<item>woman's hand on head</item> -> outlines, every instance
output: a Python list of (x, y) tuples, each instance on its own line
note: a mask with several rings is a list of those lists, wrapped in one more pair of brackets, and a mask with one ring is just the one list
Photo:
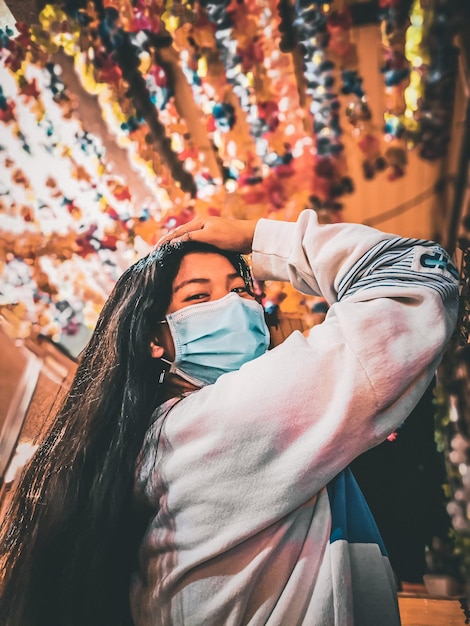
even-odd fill
[(210, 244), (222, 249), (247, 254), (251, 252), (254, 233), (258, 219), (250, 220), (241, 220), (216, 217), (198, 217), (165, 234), (157, 243), (156, 248), (167, 242), (174, 243), (191, 240)]

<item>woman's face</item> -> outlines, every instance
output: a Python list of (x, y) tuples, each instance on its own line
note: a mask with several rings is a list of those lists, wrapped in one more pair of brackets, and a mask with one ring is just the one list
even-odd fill
[[(217, 253), (194, 252), (186, 254), (183, 258), (179, 270), (173, 282), (172, 297), (166, 313), (173, 313), (181, 309), (195, 304), (217, 300), (232, 292), (238, 293), (242, 298), (255, 299), (248, 292), (244, 281), (227, 258)], [(159, 346), (163, 347), (165, 357), (170, 360), (174, 360), (174, 350), (173, 341), (167, 324), (159, 324), (156, 338)], [(155, 353), (154, 356), (162, 356)]]
[(254, 299), (247, 291), (244, 281), (227, 258), (217, 253), (207, 253), (195, 252), (188, 254), (183, 258), (178, 272), (173, 283), (172, 298), (167, 313), (172, 313), (190, 305), (219, 299), (231, 292), (237, 292), (241, 296), (250, 299)]

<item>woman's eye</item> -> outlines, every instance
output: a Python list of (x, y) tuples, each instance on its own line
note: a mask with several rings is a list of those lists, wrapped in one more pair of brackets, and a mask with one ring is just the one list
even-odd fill
[(246, 286), (239, 286), (241, 287), (236, 287), (231, 290), (233, 292), (238, 294), (242, 297), (245, 297), (251, 299), (253, 298), (253, 295)]
[(187, 297), (186, 297), (184, 301), (192, 301), (204, 299), (209, 297), (209, 294), (205, 293), (196, 293), (198, 294), (193, 294)]

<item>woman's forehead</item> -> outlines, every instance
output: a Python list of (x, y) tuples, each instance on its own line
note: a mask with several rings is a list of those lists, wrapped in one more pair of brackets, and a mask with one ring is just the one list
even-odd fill
[(174, 289), (182, 282), (194, 278), (202, 278), (211, 280), (226, 279), (229, 277), (235, 277), (240, 275), (226, 256), (217, 253), (207, 252), (191, 252), (184, 256), (177, 274), (174, 281)]

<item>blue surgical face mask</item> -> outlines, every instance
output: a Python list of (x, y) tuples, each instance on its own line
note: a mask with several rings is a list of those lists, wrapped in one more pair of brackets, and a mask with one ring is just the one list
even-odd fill
[(242, 298), (237, 294), (232, 292), (218, 300), (191, 305), (166, 316), (175, 347), (175, 358), (169, 370), (197, 386), (202, 386), (214, 383), (222, 374), (237, 370), (245, 363), (265, 353), (268, 347), (270, 338), (262, 306), (255, 301)]

